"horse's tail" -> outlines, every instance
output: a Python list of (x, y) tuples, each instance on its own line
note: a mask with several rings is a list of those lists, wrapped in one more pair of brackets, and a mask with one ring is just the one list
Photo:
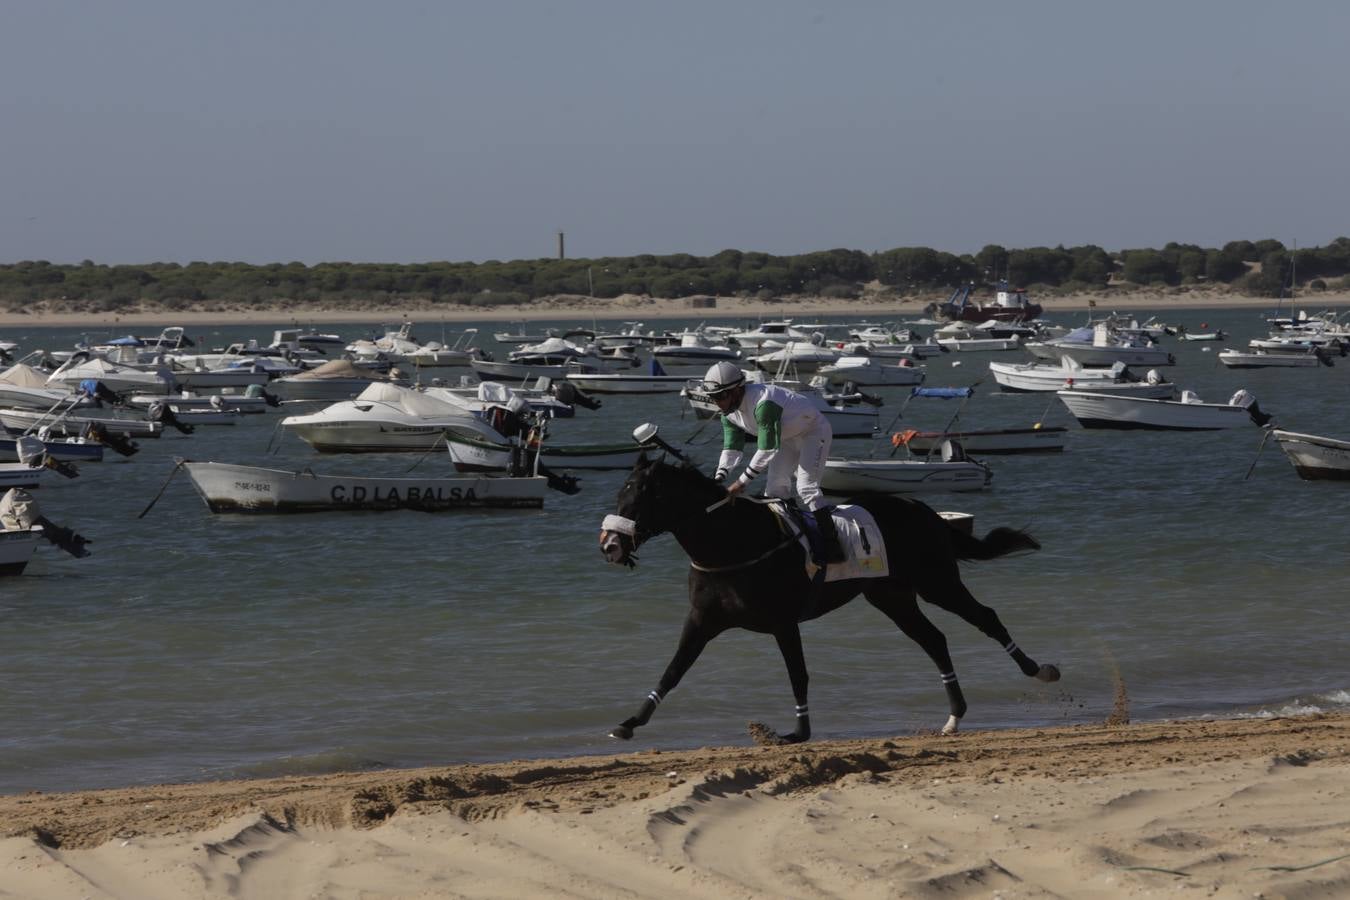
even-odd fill
[(1025, 531), (1006, 527), (999, 527), (990, 531), (982, 538), (977, 538), (954, 527), (951, 532), (953, 547), (957, 557), (964, 560), (989, 560), (1020, 551), (1030, 551), (1040, 549), (1041, 545), (1037, 540)]

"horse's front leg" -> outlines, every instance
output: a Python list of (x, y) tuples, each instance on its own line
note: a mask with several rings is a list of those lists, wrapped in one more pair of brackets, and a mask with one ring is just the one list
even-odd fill
[(684, 624), (677, 650), (662, 676), (656, 689), (650, 692), (635, 715), (625, 720), (610, 732), (611, 737), (626, 740), (631, 739), (635, 729), (648, 723), (657, 707), (667, 694), (674, 689), (708, 644), (722, 629), (706, 625), (692, 610)]

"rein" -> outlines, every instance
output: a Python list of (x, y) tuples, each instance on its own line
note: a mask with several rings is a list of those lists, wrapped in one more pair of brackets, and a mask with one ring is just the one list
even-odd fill
[(749, 568), (769, 558), (797, 541), (797, 535), (789, 535), (784, 540), (756, 558), (739, 563), (716, 567), (704, 566), (690, 559), (690, 566), (697, 571), (713, 574), (735, 571)]

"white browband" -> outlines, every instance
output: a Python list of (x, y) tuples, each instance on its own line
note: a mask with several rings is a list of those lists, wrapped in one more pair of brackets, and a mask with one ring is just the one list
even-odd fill
[(610, 514), (612, 515), (606, 515), (602, 523), (602, 531), (615, 532), (625, 534), (631, 537), (635, 536), (635, 521), (621, 516)]

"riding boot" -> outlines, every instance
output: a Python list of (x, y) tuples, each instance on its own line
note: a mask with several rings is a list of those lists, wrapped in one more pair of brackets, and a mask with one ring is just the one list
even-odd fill
[(814, 511), (814, 518), (821, 538), (822, 550), (825, 563), (840, 563), (846, 561), (846, 556), (840, 542), (839, 536), (831, 515), (832, 507), (825, 507)]

